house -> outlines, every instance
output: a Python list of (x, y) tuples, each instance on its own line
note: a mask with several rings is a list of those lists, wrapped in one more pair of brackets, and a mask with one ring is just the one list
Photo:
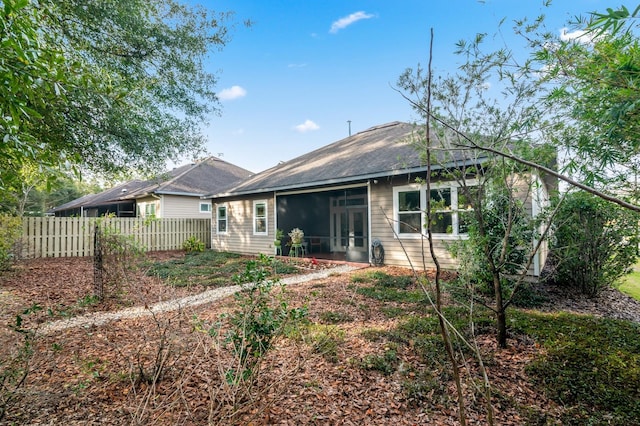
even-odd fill
[(97, 194), (87, 195), (49, 210), (56, 216), (98, 217), (108, 214), (114, 214), (118, 217), (195, 218), (208, 218), (211, 214), (211, 200), (201, 198), (206, 194), (220, 190), (252, 175), (251, 172), (215, 157), (210, 157), (193, 163), (176, 168), (150, 180), (132, 180)]
[[(273, 242), (276, 230), (281, 229), (286, 234), (296, 227), (305, 232), (305, 252), (307, 256), (377, 264), (384, 252), (383, 264), (401, 266), (422, 266), (424, 257), (431, 264), (427, 243), (421, 237), (421, 224), (425, 222), (426, 186), (415, 183), (417, 178), (425, 178), (427, 169), (423, 155), (409, 142), (416, 137), (417, 128), (410, 123), (394, 122), (371, 128), (278, 165), (248, 178), (224, 191), (209, 195), (213, 203), (212, 249), (246, 254), (275, 253)], [(465, 237), (458, 204), (458, 185), (452, 181), (440, 180), (432, 183), (432, 193), (437, 190), (445, 204), (434, 228), (434, 247), (444, 268), (456, 266), (447, 249), (447, 243)], [(530, 210), (538, 209), (546, 198), (545, 185), (540, 185), (541, 191), (529, 201)], [(535, 266), (537, 274), (544, 259), (538, 259)], [(434, 165), (432, 171), (449, 165)], [(483, 162), (482, 156), (473, 161)]]

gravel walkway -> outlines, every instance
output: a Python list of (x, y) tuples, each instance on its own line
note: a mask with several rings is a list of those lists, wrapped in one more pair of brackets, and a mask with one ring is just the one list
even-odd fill
[[(52, 322), (41, 327), (39, 332), (46, 335), (72, 327), (86, 327), (102, 325), (111, 321), (148, 316), (155, 314), (191, 307), (215, 301), (231, 295), (240, 290), (243, 286), (230, 286), (212, 289), (195, 295), (158, 303), (148, 306), (141, 306), (129, 308), (113, 312), (98, 312)], [(332, 274), (349, 272), (360, 268), (352, 265), (343, 265), (317, 272), (289, 277), (280, 280), (281, 284), (291, 285), (327, 277)]]

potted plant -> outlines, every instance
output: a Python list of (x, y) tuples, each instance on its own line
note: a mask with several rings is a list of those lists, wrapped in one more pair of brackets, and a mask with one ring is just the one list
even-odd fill
[(279, 247), (281, 246), (281, 242), (284, 235), (284, 231), (280, 229), (277, 229), (276, 232), (275, 236), (274, 245), (275, 247)]
[(288, 235), (290, 236), (292, 245), (297, 245), (301, 244), (304, 237), (304, 232), (300, 229), (296, 227), (290, 231)]

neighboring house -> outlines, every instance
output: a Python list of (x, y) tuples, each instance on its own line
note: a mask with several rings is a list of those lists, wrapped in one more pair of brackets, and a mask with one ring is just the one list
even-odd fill
[[(422, 240), (420, 233), (402, 223), (416, 223), (418, 230), (425, 221), (426, 186), (416, 184), (416, 177), (425, 178), (427, 168), (421, 154), (408, 141), (417, 132), (413, 124), (394, 122), (366, 130), (261, 172), (224, 191), (211, 194), (213, 209), (212, 249), (247, 254), (274, 253), (273, 239), (278, 228), (286, 234), (296, 227), (304, 231), (307, 256), (347, 260), (352, 262), (377, 263), (383, 248), (385, 265), (408, 266), (412, 264), (420, 268), (424, 259), (431, 265), (427, 242)], [(464, 237), (458, 206), (456, 182), (439, 181), (432, 184), (432, 191), (438, 191), (447, 204), (434, 228), (434, 246), (443, 266), (453, 268), (455, 263), (445, 246), (448, 242)], [(547, 199), (547, 184), (542, 184), (534, 199), (528, 201), (531, 210), (537, 211)], [(537, 274), (544, 260), (544, 252), (536, 262), (533, 273)], [(433, 164), (433, 171), (442, 167)]]
[(50, 210), (55, 216), (97, 217), (113, 213), (118, 217), (195, 218), (211, 218), (211, 200), (201, 198), (206, 194), (221, 190), (252, 175), (251, 172), (215, 157), (210, 157), (199, 161), (176, 168), (151, 180), (132, 180), (100, 193), (87, 195)]

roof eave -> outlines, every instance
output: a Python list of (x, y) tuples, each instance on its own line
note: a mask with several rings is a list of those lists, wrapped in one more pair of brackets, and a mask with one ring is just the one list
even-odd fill
[[(397, 176), (428, 171), (425, 164), (420, 166), (367, 174), (335, 179), (329, 179), (299, 184), (295, 184), (278, 186), (262, 188), (244, 191), (230, 192), (215, 194), (206, 194), (200, 198), (207, 199), (225, 198), (272, 192), (276, 192), (287, 191), (297, 189), (306, 189), (314, 187), (323, 187), (357, 181), (364, 181), (368, 179), (372, 179)], [(464, 167), (485, 162), (488, 158), (483, 157), (470, 160), (458, 161), (442, 165), (431, 165), (432, 171), (454, 167)]]
[(202, 198), (224, 198), (271, 192), (277, 192), (316, 187), (323, 187), (357, 181), (364, 181), (371, 179), (408, 174), (426, 171), (426, 166), (412, 168), (392, 171), (373, 173), (362, 175), (350, 176), (345, 178), (329, 179), (300, 184), (285, 185), (263, 188), (246, 191), (230, 192), (215, 194), (208, 194)]

